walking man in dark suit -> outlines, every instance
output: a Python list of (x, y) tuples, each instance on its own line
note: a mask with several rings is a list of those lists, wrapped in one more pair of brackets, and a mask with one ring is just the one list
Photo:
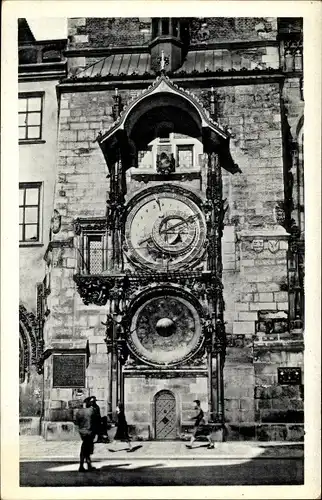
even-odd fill
[[(80, 452), (80, 459), (79, 472), (84, 472), (94, 470), (96, 468), (92, 466), (91, 459), (91, 454), (93, 454), (94, 449), (94, 445), (93, 443), (96, 432), (95, 425), (95, 417), (96, 419), (95, 411), (91, 403), (91, 398), (87, 397), (84, 401), (83, 408), (79, 409), (76, 414), (75, 419), (75, 424), (77, 425), (78, 429), (82, 442)], [(84, 468), (84, 462), (88, 463), (87, 464), (87, 469)]]
[(97, 437), (96, 443), (102, 443), (106, 442), (107, 438), (107, 435), (106, 438), (103, 434), (103, 430), (101, 414), (99, 405), (97, 403), (96, 397), (91, 395), (90, 399), (90, 403), (94, 410), (94, 423), (95, 433)]

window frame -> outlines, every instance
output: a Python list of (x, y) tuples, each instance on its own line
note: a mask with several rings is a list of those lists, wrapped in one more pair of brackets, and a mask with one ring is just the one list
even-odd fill
[[(104, 236), (105, 236), (103, 231), (98, 231), (92, 230), (94, 231), (88, 231), (84, 232), (83, 239), (84, 256), (87, 273), (90, 275), (101, 275), (104, 270), (105, 259), (104, 250)], [(100, 241), (101, 245), (101, 269), (99, 273), (93, 273), (91, 269), (91, 241)]]
[[(19, 92), (18, 97), (18, 120), (20, 114), (26, 114), (27, 120), (28, 121), (28, 115), (33, 114), (40, 114), (40, 124), (35, 126), (35, 127), (39, 127), (39, 137), (31, 138), (28, 137), (28, 128), (34, 127), (32, 125), (28, 127), (28, 123), (24, 126), (20, 126), (18, 121), (18, 134), (19, 144), (44, 143), (43, 136), (43, 122), (44, 104), (44, 100), (45, 92)], [(28, 100), (33, 98), (40, 98), (41, 100), (40, 111), (28, 111)], [(19, 99), (27, 99), (26, 112), (19, 111)], [(27, 137), (23, 138), (19, 138), (19, 129), (25, 129)]]
[[(176, 164), (178, 169), (187, 170), (194, 169), (195, 165), (195, 157), (194, 159), (195, 153), (195, 145), (191, 143), (177, 143), (175, 144), (176, 150)], [(183, 151), (191, 151), (192, 161), (192, 163), (190, 167), (182, 166), (180, 166), (179, 159), (179, 152), (180, 148)]]
[[(19, 246), (43, 246), (42, 237), (42, 215), (43, 193), (43, 183), (39, 181), (40, 182), (19, 182), (19, 192), (24, 189), (23, 200), (23, 204), (21, 205), (19, 204), (19, 212), (21, 207), (23, 210), (23, 221), (21, 224), (19, 218), (19, 229), (21, 225), (23, 229), (22, 235), (25, 239), (25, 225), (37, 225), (37, 240), (25, 240), (27, 239), (20, 240), (20, 228), (19, 231)], [(37, 207), (37, 223), (25, 223), (25, 207)], [(35, 189), (38, 188), (38, 205), (26, 205), (26, 193), (28, 189)]]

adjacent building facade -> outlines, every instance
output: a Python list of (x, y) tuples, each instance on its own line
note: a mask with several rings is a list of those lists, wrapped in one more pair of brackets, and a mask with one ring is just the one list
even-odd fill
[[(43, 383), (41, 412), (42, 434), (48, 439), (75, 437), (73, 414), (86, 394), (95, 394), (106, 422), (113, 421), (117, 401), (124, 402), (132, 431), (139, 439), (172, 439), (188, 437), (191, 427), (191, 409), (194, 399), (200, 399), (217, 439), (301, 439), (303, 435), (304, 215), (303, 182), (302, 19), (252, 18), (76, 18), (68, 21), (67, 74), (50, 83), (57, 94), (58, 132), (51, 134), (53, 153), (45, 168), (54, 195), (45, 221), (51, 220), (50, 238), (44, 253), (46, 278), (38, 292), (40, 353), (37, 360)], [(22, 238), (35, 228), (23, 218)], [(26, 190), (22, 212), (30, 211), (28, 194)]]
[[(54, 189), (56, 173), (58, 106), (56, 87), (60, 80), (66, 73), (66, 62), (63, 57), (62, 52), (66, 45), (67, 40), (37, 41), (25, 19), (20, 19), (18, 25), (19, 66), (18, 71), (19, 90), (18, 103), (19, 137), (19, 225), (20, 267), (19, 345), (20, 413), (22, 417), (40, 417), (42, 408), (43, 377), (38, 362), (43, 351), (43, 339), (42, 332), (43, 312), (39, 298), (43, 295), (45, 272), (44, 252), (50, 240), (50, 226), (53, 213)], [(27, 421), (22, 418), (22, 429)]]

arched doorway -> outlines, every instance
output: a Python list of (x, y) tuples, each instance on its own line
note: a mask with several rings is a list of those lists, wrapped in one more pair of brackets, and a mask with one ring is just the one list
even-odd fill
[(172, 440), (176, 438), (176, 424), (177, 420), (176, 409), (176, 401), (175, 397), (171, 391), (165, 390), (161, 390), (155, 395), (154, 402), (154, 406), (155, 416), (154, 420), (155, 424), (155, 439), (160, 440)]

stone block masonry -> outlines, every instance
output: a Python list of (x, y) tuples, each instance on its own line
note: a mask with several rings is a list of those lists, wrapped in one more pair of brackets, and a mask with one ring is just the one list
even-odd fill
[[(226, 213), (222, 250), (226, 332), (229, 338), (224, 374), (225, 414), (230, 431), (229, 437), (238, 435), (240, 439), (291, 439), (302, 434), (303, 400), (300, 387), (291, 389), (277, 385), (277, 367), (302, 365), (300, 359), (289, 353), (276, 350), (254, 353), (252, 347), (259, 311), (288, 311), (288, 295), (285, 291), (287, 272), (286, 254), (288, 246), (287, 235), (279, 232), (275, 211), (276, 203), (284, 201), (284, 189), (281, 90), (278, 83), (251, 83), (246, 84), (230, 85), (216, 88), (216, 102), (219, 122), (232, 130), (230, 146), (233, 159), (242, 171), (234, 175), (223, 172), (224, 196), (229, 207)], [(98, 144), (94, 141), (100, 131), (105, 132), (112, 124), (113, 89), (96, 90), (92, 86), (61, 95), (59, 118), (57, 176), (55, 206), (62, 216), (62, 227), (55, 239), (62, 240), (74, 236), (72, 222), (77, 217), (104, 217), (106, 213), (106, 196), (109, 186), (107, 166)], [(59, 248), (53, 250), (52, 289), (47, 305), (51, 311), (45, 326), (46, 343), (56, 339), (88, 340), (90, 353), (84, 391), (97, 396), (103, 415), (107, 413), (109, 368), (102, 322), (106, 317), (105, 307), (85, 306), (78, 293), (72, 277), (76, 270), (74, 249)], [(170, 378), (135, 376), (128, 373), (125, 377), (125, 402), (129, 424), (137, 423), (138, 436), (154, 437), (154, 397), (161, 390), (168, 389), (175, 393), (179, 428), (188, 424), (193, 398), (201, 399), (203, 408), (207, 410), (208, 402), (206, 376), (194, 376)], [(130, 20), (116, 19), (80, 19), (70, 21), (70, 48), (101, 47), (138, 43), (141, 36), (139, 18)], [(71, 417), (75, 395), (72, 390), (52, 389), (52, 365), (49, 357), (45, 367), (45, 415), (53, 420), (44, 431), (49, 439), (56, 431), (68, 436), (72, 435)], [(253, 39), (262, 40), (262, 33), (276, 40), (276, 21), (266, 18), (254, 21), (231, 18), (227, 23), (226, 18), (209, 23), (210, 41), (222, 41), (233, 34), (247, 40), (252, 33)], [(278, 67), (277, 48), (256, 46), (255, 50), (243, 54), (222, 50), (216, 52), (218, 65), (226, 67), (228, 59), (235, 69), (244, 64), (249, 70), (255, 65)], [(142, 90), (127, 83), (118, 90), (124, 105)], [(294, 111), (295, 94), (299, 89), (290, 85), (282, 90), (293, 98), (289, 108)], [(193, 91), (199, 98), (206, 90), (196, 87)], [(85, 55), (79, 65), (87, 63)], [(58, 422), (59, 416), (67, 422)]]

